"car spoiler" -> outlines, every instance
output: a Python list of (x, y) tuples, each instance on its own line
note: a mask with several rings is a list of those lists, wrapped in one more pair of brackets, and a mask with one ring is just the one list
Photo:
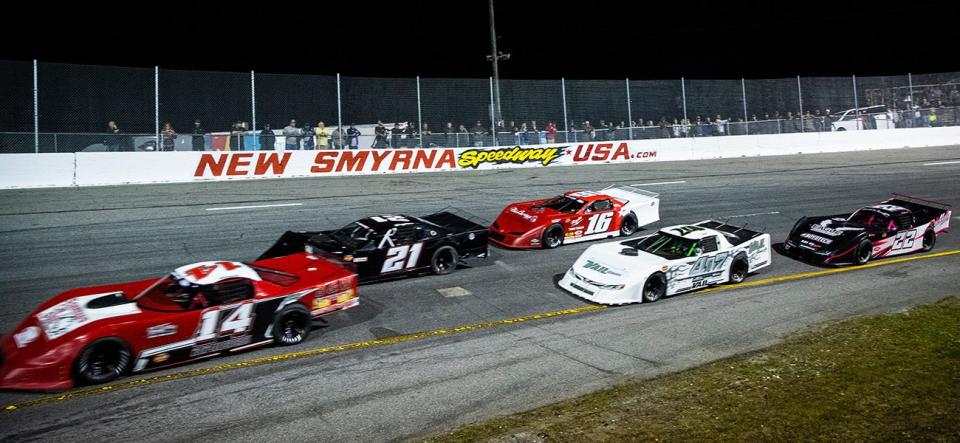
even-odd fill
[(487, 230), (490, 225), (489, 221), (472, 213), (462, 209), (449, 206), (435, 213), (420, 218), (426, 221), (458, 232)]
[(751, 227), (749, 223), (746, 223), (741, 226), (736, 226), (731, 224), (726, 221), (710, 220), (709, 219), (695, 224), (696, 226), (700, 226), (735, 236), (739, 240), (738, 244), (742, 243), (762, 235), (766, 229), (766, 227), (759, 227), (750, 229)]
[(634, 186), (615, 184), (613, 184), (600, 191), (601, 192), (623, 200), (627, 203), (632, 200), (639, 199), (648, 201), (658, 198), (660, 194), (644, 190)]
[(900, 201), (947, 211), (952, 207), (950, 204), (914, 197), (893, 193), (887, 201), (888, 202), (896, 200)]

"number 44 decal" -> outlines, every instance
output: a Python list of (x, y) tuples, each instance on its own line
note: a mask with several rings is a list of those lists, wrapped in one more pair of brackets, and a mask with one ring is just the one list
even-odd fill
[(399, 271), (405, 269), (413, 269), (417, 264), (420, 253), (422, 249), (423, 243), (419, 242), (411, 245), (404, 245), (391, 247), (387, 252), (386, 257), (380, 273), (386, 273)]

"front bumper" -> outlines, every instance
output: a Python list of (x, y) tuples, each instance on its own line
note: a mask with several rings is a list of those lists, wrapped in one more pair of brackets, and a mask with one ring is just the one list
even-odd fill
[(577, 276), (571, 268), (564, 275), (558, 283), (559, 287), (576, 296), (583, 299), (594, 303), (608, 305), (621, 305), (625, 304), (638, 303), (642, 301), (638, 296), (637, 291), (633, 290), (630, 286), (622, 285), (620, 289), (616, 289), (607, 287), (602, 287), (579, 276)]
[(854, 263), (854, 256), (853, 252), (856, 247), (842, 249), (839, 252), (831, 250), (827, 251), (817, 251), (801, 246), (795, 240), (789, 239), (784, 242), (783, 247), (785, 253), (802, 261), (824, 265), (834, 265), (844, 263)]
[(498, 245), (515, 249), (537, 249), (542, 247), (540, 238), (542, 229), (537, 229), (523, 233), (509, 232), (491, 227), (489, 230), (488, 240)]

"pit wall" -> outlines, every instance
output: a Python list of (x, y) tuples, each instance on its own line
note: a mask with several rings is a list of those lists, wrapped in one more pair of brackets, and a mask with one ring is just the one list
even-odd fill
[(548, 167), (634, 162), (639, 163), (726, 158), (944, 146), (960, 144), (960, 127), (942, 127), (838, 132), (590, 142), (515, 146), (511, 147), (359, 150), (223, 152), (88, 152), (53, 154), (0, 154), (0, 189), (137, 184), (355, 175)]

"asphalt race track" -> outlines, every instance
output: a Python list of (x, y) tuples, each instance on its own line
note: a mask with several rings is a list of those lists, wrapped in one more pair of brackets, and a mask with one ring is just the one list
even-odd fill
[[(768, 345), (789, 333), (823, 320), (894, 311), (960, 293), (960, 254), (948, 254), (835, 273), (812, 274), (823, 269), (774, 254), (773, 265), (750, 277), (747, 282), (804, 274), (790, 280), (678, 296), (650, 304), (601, 309), (509, 322), (498, 321), (590, 305), (559, 290), (553, 282), (591, 242), (542, 252), (493, 249), (493, 257), (447, 276), (410, 278), (360, 287), (361, 306), (335, 315), (301, 346), (261, 349), (119, 380), (105, 390), (58, 398), (49, 394), (0, 392), (0, 406), (17, 405), (0, 412), (0, 440), (184, 440), (201, 438), (235, 441), (287, 440), (301, 434), (322, 441), (378, 441), (416, 438), (488, 417), (523, 410), (601, 388), (629, 376), (655, 376)], [(960, 162), (926, 165), (960, 159), (960, 147), (702, 161), (315, 179), (238, 181), (194, 184), (0, 191), (0, 331), (7, 333), (43, 300), (67, 288), (159, 276), (182, 264), (211, 259), (252, 260), (287, 229), (335, 228), (364, 216), (383, 213), (427, 214), (452, 205), (492, 220), (508, 202), (545, 197), (570, 189), (599, 189), (611, 183), (633, 184), (661, 194), (662, 225), (721, 218), (766, 228), (779, 243), (799, 216), (846, 212), (897, 192), (960, 205)], [(933, 254), (960, 249), (960, 232), (940, 237)], [(438, 289), (462, 287), (468, 294), (447, 298)], [(459, 331), (450, 328), (491, 322)], [(284, 355), (323, 348), (307, 355)], [(221, 209), (282, 204), (287, 206)]]

